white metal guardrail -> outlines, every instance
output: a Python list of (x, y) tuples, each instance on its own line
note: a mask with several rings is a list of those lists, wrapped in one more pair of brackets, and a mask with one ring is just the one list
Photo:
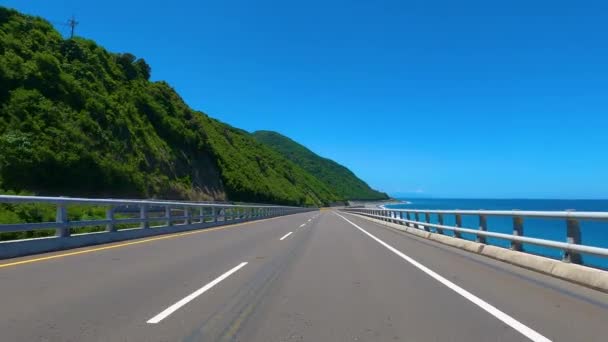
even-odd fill
[[(608, 221), (608, 212), (545, 211), (537, 211), (501, 210), (497, 211), (487, 210), (425, 210), (403, 209), (359, 208), (346, 208), (342, 211), (358, 214), (423, 230), (443, 234), (445, 230), (452, 231), (455, 238), (462, 238), (461, 233), (467, 233), (476, 235), (476, 242), (487, 244), (487, 237), (502, 239), (510, 241), (512, 250), (521, 251), (523, 243), (546, 247), (559, 249), (563, 251), (563, 262), (581, 264), (581, 254), (589, 254), (608, 257), (608, 248), (581, 245), (581, 235), (579, 221), (590, 220)], [(565, 241), (557, 241), (524, 236), (524, 218), (562, 219), (566, 221)], [(494, 216), (510, 217), (512, 220), (513, 234), (508, 234), (488, 231), (487, 218)], [(477, 229), (462, 227), (462, 216), (477, 216), (479, 224)], [(444, 224), (445, 215), (453, 215), (455, 226), (450, 226)], [(435, 221), (438, 223), (432, 223), (434, 214)]]
[[(309, 208), (267, 205), (239, 205), (170, 201), (140, 200), (105, 199), (54, 197), (0, 195), (0, 203), (22, 204), (37, 203), (52, 205), (56, 208), (56, 217), (54, 222), (40, 222), (0, 224), (0, 233), (55, 229), (55, 237), (67, 238), (71, 236), (71, 228), (91, 226), (105, 226), (107, 232), (117, 232), (117, 226), (121, 224), (140, 224), (139, 228), (144, 230), (183, 225), (194, 226), (217, 225), (234, 223), (241, 221), (254, 220), (314, 210)], [(106, 212), (105, 219), (78, 221), (72, 221), (68, 219), (67, 208), (71, 205), (104, 206)], [(116, 218), (116, 213), (127, 213), (134, 214), (138, 217)], [(164, 223), (159, 226), (150, 226), (158, 222)], [(13, 241), (7, 241), (2, 244), (9, 244)], [(0, 250), (4, 247), (0, 244)], [(13, 240), (17, 242), (21, 240)]]

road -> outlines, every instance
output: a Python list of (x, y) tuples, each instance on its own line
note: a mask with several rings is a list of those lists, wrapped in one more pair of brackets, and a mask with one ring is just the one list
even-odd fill
[(328, 210), (300, 214), (152, 239), (82, 249), (0, 261), (0, 341), (608, 341), (608, 295), (530, 271), (392, 230), (353, 215)]

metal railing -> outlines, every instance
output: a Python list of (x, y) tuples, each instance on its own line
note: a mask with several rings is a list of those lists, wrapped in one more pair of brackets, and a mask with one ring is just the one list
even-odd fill
[[(566, 262), (582, 264), (581, 254), (587, 254), (608, 257), (608, 248), (595, 247), (581, 244), (580, 221), (608, 221), (608, 212), (545, 211), (493, 210), (424, 210), (369, 208), (344, 208), (343, 211), (362, 215), (434, 233), (443, 234), (445, 230), (452, 231), (455, 238), (462, 238), (462, 233), (472, 234), (476, 236), (476, 242), (487, 244), (487, 237), (502, 239), (510, 241), (510, 249), (522, 252), (522, 243), (530, 244), (545, 247), (558, 249), (563, 252), (562, 260)], [(566, 222), (565, 241), (557, 241), (524, 236), (524, 218), (562, 219)], [(512, 219), (512, 234), (508, 234), (488, 231), (487, 217), (508, 217)], [(477, 229), (463, 227), (462, 220), (463, 216), (477, 216), (479, 225)], [(455, 226), (444, 225), (444, 219), (449, 215), (454, 217)]]
[[(239, 205), (170, 201), (75, 198), (63, 197), (51, 197), (0, 195), (0, 203), (21, 204), (39, 203), (54, 206), (56, 213), (54, 222), (37, 222), (0, 224), (0, 233), (44, 230), (55, 229), (55, 237), (70, 238), (72, 228), (92, 226), (105, 226), (105, 232), (116, 232), (119, 225), (131, 225), (139, 223), (139, 227), (129, 229), (148, 229), (181, 225), (201, 225), (210, 224), (219, 225), (291, 214), (314, 210), (309, 208), (267, 205)], [(105, 207), (105, 219), (100, 219), (73, 221), (68, 219), (68, 210), (69, 205), (81, 205)], [(116, 217), (116, 213), (123, 213), (125, 217)], [(152, 226), (152, 224), (161, 222), (161, 225)]]

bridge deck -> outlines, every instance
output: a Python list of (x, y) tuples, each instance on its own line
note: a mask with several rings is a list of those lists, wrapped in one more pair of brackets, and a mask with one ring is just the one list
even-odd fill
[[(388, 229), (352, 215), (324, 211), (305, 213), (157, 239), (134, 244), (127, 242), (114, 244), (115, 248), (99, 250), (99, 246), (80, 250), (49, 254), (0, 262), (0, 341), (211, 341), (220, 340), (255, 341), (540, 341), (606, 341), (608, 334), (608, 295), (563, 281)], [(435, 272), (438, 278), (425, 273), (424, 268)], [(29, 262), (49, 255), (57, 257)]]

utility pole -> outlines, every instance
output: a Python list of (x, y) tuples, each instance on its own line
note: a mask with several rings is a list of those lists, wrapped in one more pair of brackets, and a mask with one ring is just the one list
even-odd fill
[(68, 20), (68, 25), (70, 26), (71, 30), (70, 40), (71, 39), (72, 39), (74, 35), (74, 30), (75, 28), (79, 23), (76, 21), (74, 16), (72, 16), (71, 19)]

